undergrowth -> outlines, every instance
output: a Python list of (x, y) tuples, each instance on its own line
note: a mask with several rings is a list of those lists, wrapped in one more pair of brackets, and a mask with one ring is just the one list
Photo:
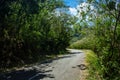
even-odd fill
[(86, 60), (88, 68), (89, 76), (88, 74), (87, 80), (105, 80), (103, 79), (102, 79), (101, 72), (102, 74), (101, 70), (102, 72), (101, 68), (102, 70), (101, 64), (100, 66), (99, 60), (94, 52), (90, 50), (84, 50), (84, 51), (86, 54)]

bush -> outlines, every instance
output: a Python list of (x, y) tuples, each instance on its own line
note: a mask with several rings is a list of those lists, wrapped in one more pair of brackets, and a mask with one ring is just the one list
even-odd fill
[[(41, 60), (41, 58), (47, 55), (51, 55), (52, 54), (56, 55), (60, 53), (60, 54), (64, 52), (66, 48), (69, 44), (70, 36), (70, 29), (68, 25), (65, 21), (61, 21), (66, 17), (62, 16), (56, 16), (54, 12), (53, 11), (56, 5), (57, 5), (55, 0), (49, 1), (51, 2), (44, 0), (47, 2), (40, 2), (35, 0), (31, 0), (28, 2), (25, 1), (27, 0), (16, 0), (12, 1), (4, 0), (0, 6), (0, 62), (0, 68), (7, 68), (22, 65), (40, 60)], [(68, 15), (65, 16), (68, 17)]]
[(95, 42), (96, 38), (94, 35), (90, 35), (88, 36), (87, 36), (76, 42), (72, 43), (69, 47), (69, 48), (82, 49), (89, 49), (94, 50), (96, 46)]

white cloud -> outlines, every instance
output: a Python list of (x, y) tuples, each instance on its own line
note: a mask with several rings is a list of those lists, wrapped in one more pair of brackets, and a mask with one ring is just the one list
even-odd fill
[(69, 10), (72, 15), (76, 16), (77, 14), (77, 9), (75, 8), (71, 8), (70, 6)]
[(78, 12), (77, 17), (79, 17), (81, 20), (83, 16), (81, 15), (88, 14), (86, 16), (86, 20), (90, 19), (90, 17), (93, 17), (91, 16), (96, 14), (95, 10), (96, 11), (95, 7), (93, 5), (86, 2), (85, 2), (81, 3), (81, 4), (76, 7), (78, 8), (76, 8)]
[(77, 10), (81, 13), (81, 12), (85, 12), (85, 13), (88, 11), (88, 7), (90, 7), (90, 9), (94, 9), (93, 8), (89, 3), (83, 2), (85, 3), (81, 3), (81, 4), (77, 6)]
[[(81, 16), (82, 12), (86, 13), (90, 11), (89, 10), (91, 10), (91, 13), (95, 13), (93, 12), (95, 9), (93, 5), (86, 2), (82, 2), (84, 3), (79, 3), (81, 4), (77, 5), (76, 9), (75, 7), (63, 8), (59, 8), (55, 9), (55, 13), (59, 16), (60, 16), (60, 13), (65, 13), (70, 14), (79, 18), (82, 18), (82, 14)], [(88, 8), (89, 6), (89, 9)], [(93, 11), (92, 12), (92, 10), (93, 10)]]

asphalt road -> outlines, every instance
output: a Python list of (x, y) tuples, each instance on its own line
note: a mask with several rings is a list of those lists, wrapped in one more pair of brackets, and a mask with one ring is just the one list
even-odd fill
[(46, 61), (42, 63), (38, 63), (32, 66), (28, 67), (24, 67), (23, 69), (15, 71), (10, 72), (6, 74), (0, 74), (0, 80), (82, 80), (81, 78), (81, 76), (82, 78), (81, 73), (82, 75), (81, 70), (84, 70), (86, 67), (84, 65), (85, 54), (81, 51), (80, 50), (70, 49), (69, 52), (70, 50), (70, 54), (63, 55), (55, 59)]

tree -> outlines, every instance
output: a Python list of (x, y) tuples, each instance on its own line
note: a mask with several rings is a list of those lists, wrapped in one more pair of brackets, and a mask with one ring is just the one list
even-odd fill
[(65, 26), (64, 24), (65, 22), (60, 21), (64, 18), (54, 16), (53, 13), (53, 12), (56, 7), (60, 7), (64, 5), (63, 4), (61, 1), (51, 0), (50, 1), (46, 0), (22, 0), (2, 0), (0, 3), (1, 4), (0, 7), (0, 49), (0, 61), (1, 59), (0, 66), (1, 68), (6, 67), (11, 67), (20, 65), (33, 62), (38, 60), (43, 56), (49, 55), (55, 53), (53, 54), (58, 54), (66, 50), (64, 49), (68, 46), (70, 37), (69, 33), (69, 29), (66, 24)]
[(119, 36), (120, 36), (119, 32), (120, 26), (120, 12), (119, 3), (115, 1), (111, 0), (92, 0), (92, 4), (95, 5), (95, 9), (97, 9), (97, 15), (94, 19), (93, 17), (94, 21), (93, 19), (95, 26), (95, 35), (98, 37), (96, 50), (98, 52), (96, 52), (98, 56), (100, 65), (101, 65), (102, 75), (104, 79), (109, 80), (118, 80), (119, 78), (118, 74), (119, 74), (120, 67), (119, 63), (120, 61), (119, 56), (120, 58), (120, 48), (119, 50), (120, 45)]

